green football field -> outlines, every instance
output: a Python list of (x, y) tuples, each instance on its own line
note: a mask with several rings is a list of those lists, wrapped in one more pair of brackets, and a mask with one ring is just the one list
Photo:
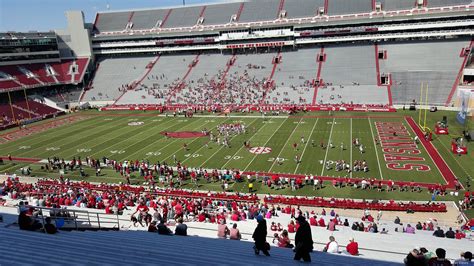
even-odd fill
[[(278, 116), (263, 118), (258, 115), (205, 116), (192, 118), (159, 116), (153, 113), (107, 113), (90, 112), (79, 114), (83, 120), (64, 125), (15, 140), (0, 144), (0, 155), (5, 156), (9, 154), (15, 157), (44, 159), (55, 156), (67, 159), (89, 156), (95, 158), (107, 157), (118, 161), (129, 160), (148, 160), (152, 163), (165, 161), (170, 164), (174, 164), (174, 158), (189, 167), (201, 167), (211, 169), (238, 169), (244, 171), (251, 171), (336, 177), (372, 178), (445, 184), (444, 178), (422, 144), (417, 144), (419, 161), (430, 170), (426, 171), (391, 169), (387, 166), (390, 162), (385, 159), (381, 145), (374, 142), (378, 134), (376, 124), (385, 122), (396, 123), (405, 127), (411, 139), (414, 135), (413, 131), (407, 123), (403, 114), (347, 113), (338, 113), (331, 115), (327, 113), (315, 113), (292, 116)], [(210, 142), (208, 137), (184, 138), (168, 138), (161, 132), (199, 132), (205, 129), (216, 132), (216, 126), (223, 124), (237, 123), (245, 124), (248, 133), (230, 136), (230, 148)], [(358, 160), (366, 160), (369, 172), (357, 171), (335, 171), (335, 163), (338, 159), (349, 163)], [(363, 153), (351, 143), (354, 138), (358, 138), (364, 149)], [(249, 150), (243, 146), (244, 141), (249, 141), (253, 149)], [(334, 148), (320, 148), (321, 141), (327, 147), (331, 142)], [(420, 162), (407, 160), (400, 162), (400, 165)], [(467, 163), (465, 173), (473, 174)], [(300, 157), (301, 163), (295, 163), (295, 156)], [(442, 145), (449, 147), (449, 142), (443, 141)], [(330, 163), (331, 169), (326, 169), (326, 162)], [(296, 142), (297, 149), (293, 148)], [(8, 172), (13, 169), (4, 169)]]

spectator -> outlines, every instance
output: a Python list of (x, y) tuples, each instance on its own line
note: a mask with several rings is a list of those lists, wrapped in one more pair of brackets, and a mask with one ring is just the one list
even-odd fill
[(46, 217), (45, 219), (45, 223), (44, 228), (46, 232), (46, 233), (50, 234), (54, 234), (58, 232), (58, 231), (55, 225), (51, 223), (51, 219), (50, 217)]
[(296, 233), (295, 238), (295, 253), (294, 260), (300, 261), (302, 258), (306, 262), (311, 262), (311, 258), (309, 253), (313, 250), (313, 243), (311, 229), (309, 224), (304, 217), (300, 215), (296, 220), (298, 221), (299, 227)]
[(423, 229), (423, 225), (420, 223), (422, 222), (418, 222), (416, 225), (416, 229), (418, 230), (422, 230)]
[(156, 221), (152, 221), (148, 227), (148, 232), (158, 232), (158, 230), (156, 226)]
[(38, 230), (42, 229), (43, 225), (31, 217), (27, 215), (27, 211), (26, 210), (22, 210), (24, 211), (21, 211), (19, 216), (18, 219), (18, 223), (21, 230), (37, 231)]
[(434, 231), (433, 236), (444, 238), (445, 236), (445, 234), (443, 230), (439, 227), (438, 226), (436, 231)]
[(417, 249), (413, 249), (412, 251), (408, 253), (408, 254), (404, 260), (405, 265), (410, 266), (425, 266), (426, 264), (426, 260), (423, 254)]
[(399, 217), (397, 215), (394, 221), (395, 224), (401, 225), (401, 221)]
[(339, 248), (338, 244), (335, 240), (334, 236), (330, 236), (329, 239), (330, 240), (326, 245), (326, 246), (323, 251), (325, 252), (332, 253), (339, 253)]
[(450, 266), (452, 265), (450, 261), (446, 259), (446, 252), (444, 249), (440, 248), (437, 248), (435, 252), (437, 257), (434, 257), (429, 260), (428, 263), (429, 266)]
[(255, 242), (254, 250), (256, 255), (258, 255), (261, 250), (265, 256), (270, 256), (269, 252), (268, 251), (269, 249), (266, 242), (267, 230), (266, 220), (260, 215), (259, 214), (256, 218), (258, 224), (252, 236)]
[(295, 224), (293, 220), (292, 219), (288, 225), (288, 232), (290, 233), (294, 233), (296, 232), (296, 228)]
[(220, 222), (218, 226), (217, 235), (219, 238), (223, 238), (225, 239), (229, 235), (230, 231), (226, 225), (225, 222), (225, 220), (221, 219), (218, 221)]
[(183, 218), (181, 217), (177, 220), (178, 224), (175, 229), (175, 235), (187, 236), (187, 225), (183, 223)]
[(327, 229), (330, 231), (335, 231), (336, 229), (336, 224), (334, 220), (335, 219), (331, 219), (329, 223), (328, 224)]
[(350, 225), (348, 219), (346, 218), (343, 224), (344, 226), (348, 227)]
[(462, 266), (464, 265), (469, 266), (474, 265), (474, 263), (472, 261), (472, 253), (468, 251), (466, 252), (461, 253), (461, 258), (456, 260), (455, 259), (454, 266)]
[(463, 231), (457, 230), (456, 229), (455, 238), (457, 239), (461, 239), (466, 237), (465, 233), (461, 232)]
[(354, 222), (352, 225), (351, 229), (354, 231), (358, 231), (359, 227), (359, 226), (358, 222)]
[(160, 223), (157, 226), (157, 228), (158, 234), (167, 235), (171, 235), (173, 234), (171, 230), (168, 228), (164, 222), (163, 218), (161, 221), (160, 219)]
[(454, 239), (455, 237), (455, 233), (450, 226), (449, 230), (445, 233), (446, 238)]
[(355, 242), (354, 238), (351, 238), (349, 243), (346, 247), (346, 251), (351, 255), (355, 256), (359, 254), (358, 248), (358, 244), (359, 243)]
[(420, 253), (422, 253), (425, 258), (426, 262), (427, 261), (436, 255), (432, 252), (427, 250), (427, 249), (423, 247), (421, 248), (420, 249)]
[(231, 229), (230, 230), (229, 238), (233, 240), (239, 240), (241, 239), (241, 235), (239, 229), (237, 229), (237, 223), (234, 223)]
[(404, 230), (405, 233), (414, 234), (415, 234), (415, 228), (413, 227), (409, 224), (407, 224), (406, 228)]
[(312, 226), (316, 226), (318, 225), (317, 218), (316, 216), (312, 216), (310, 219), (310, 225)]
[(318, 220), (318, 226), (322, 227), (326, 227), (325, 223), (325, 219), (324, 221), (323, 217), (319, 217), (321, 218)]
[(289, 239), (288, 232), (287, 230), (283, 230), (283, 231), (279, 237), (277, 233), (275, 233), (275, 240), (277, 240), (277, 243), (278, 247), (285, 248), (291, 248), (295, 247), (291, 244), (291, 240)]

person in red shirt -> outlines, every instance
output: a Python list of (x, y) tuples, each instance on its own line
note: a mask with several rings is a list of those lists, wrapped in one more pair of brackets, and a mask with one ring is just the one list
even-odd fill
[(293, 220), (292, 219), (288, 225), (288, 233), (295, 233), (296, 231), (295, 224)]
[(456, 230), (455, 237), (457, 239), (461, 239), (466, 237), (466, 234), (459, 230)]
[(200, 222), (204, 222), (206, 219), (205, 214), (201, 212), (198, 216), (198, 221)]
[(274, 223), (276, 222), (272, 222), (271, 227), (271, 231), (277, 231), (277, 229), (278, 229), (276, 224)]
[(359, 254), (358, 249), (358, 244), (359, 243), (355, 242), (354, 238), (351, 238), (349, 243), (346, 247), (346, 251), (350, 254), (354, 256), (358, 255)]
[(277, 230), (279, 231), (283, 231), (283, 228), (281, 224), (279, 222), (277, 225)]
[[(144, 218), (145, 219), (148, 214), (149, 208), (148, 208), (143, 200), (141, 200), (138, 205), (135, 212), (131, 215), (134, 217), (134, 215), (138, 213), (138, 217), (137, 220), (143, 228), (143, 226), (142, 222)], [(147, 225), (148, 227), (148, 222)]]
[(312, 216), (310, 219), (310, 225), (312, 226), (316, 226), (318, 225), (317, 218), (316, 216)]
[(321, 217), (318, 222), (318, 225), (321, 227), (326, 227), (325, 222), (323, 218), (324, 217)]

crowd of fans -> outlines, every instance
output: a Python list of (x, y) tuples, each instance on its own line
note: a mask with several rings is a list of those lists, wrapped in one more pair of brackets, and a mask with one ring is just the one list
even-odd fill
[[(346, 226), (354, 230), (375, 233), (388, 233), (384, 228), (381, 232), (377, 227), (382, 214), (380, 210), (375, 219), (371, 214), (369, 210), (365, 210), (360, 222), (355, 221), (351, 227), (347, 219), (343, 221), (333, 209), (328, 214), (324, 208), (320, 214), (302, 210), (298, 207), (287, 205), (283, 207), (266, 204), (260, 204), (244, 195), (231, 195), (226, 199), (223, 193), (206, 193), (194, 195), (190, 192), (176, 190), (160, 191), (169, 194), (161, 196), (151, 191), (146, 191), (141, 187), (134, 187), (127, 185), (92, 184), (85, 182), (78, 182), (41, 180), (35, 184), (27, 184), (19, 182), (18, 178), (11, 178), (6, 180), (0, 188), (1, 195), (7, 195), (13, 199), (27, 199), (31, 201), (30, 205), (57, 208), (73, 205), (81, 207), (104, 209), (106, 213), (122, 214), (125, 209), (136, 209), (131, 215), (131, 219), (135, 226), (146, 226), (149, 232), (154, 232), (167, 235), (187, 235), (187, 227), (185, 221), (207, 222), (217, 224), (217, 237), (239, 240), (243, 237), (237, 227), (237, 222), (256, 219), (258, 224), (253, 236), (256, 254), (261, 252), (269, 256), (269, 249), (266, 240), (266, 220), (278, 216), (283, 213), (290, 214), (293, 219), (286, 228), (279, 223), (271, 223), (270, 230), (274, 232), (272, 242), (280, 248), (295, 248), (295, 260), (301, 260), (310, 261), (309, 253), (314, 249), (312, 239), (307, 237), (311, 235), (311, 226), (325, 227), (330, 231), (336, 231), (338, 226)], [(57, 229), (52, 219), (59, 217), (68, 217), (68, 211), (57, 209), (41, 222), (36, 219), (38, 210), (34, 208), (20, 206), (19, 225), (21, 229), (35, 231), (43, 231), (51, 234), (56, 233)], [(426, 249), (418, 249), (410, 252), (406, 259), (407, 265), (451, 265), (449, 264), (431, 264), (436, 262), (445, 261), (442, 251), (436, 250), (436, 256), (431, 252), (428, 258)], [(350, 255), (359, 255), (359, 245), (352, 237), (343, 251), (335, 238), (331, 236), (323, 251), (330, 253), (342, 253)], [(468, 229), (469, 225), (454, 231), (450, 228), (445, 234), (439, 226), (434, 232), (433, 236), (459, 239), (465, 237), (460, 229)], [(407, 223), (402, 232), (413, 233), (417, 230), (433, 230), (436, 226), (436, 220), (425, 223), (419, 223), (413, 227)], [(176, 221), (176, 226), (174, 232), (168, 227), (170, 220)], [(394, 223), (402, 226), (401, 220), (397, 217)], [(470, 255), (466, 252), (463, 256), (463, 260), (468, 260)], [(233, 222), (232, 228), (228, 229), (227, 224), (229, 220)], [(291, 241), (290, 234), (295, 234), (295, 244)], [(418, 262), (425, 260), (424, 264), (415, 264)]]

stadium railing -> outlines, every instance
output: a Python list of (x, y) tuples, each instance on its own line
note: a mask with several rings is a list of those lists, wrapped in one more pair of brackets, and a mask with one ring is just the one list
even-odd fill
[(19, 211), (22, 209), (25, 210), (31, 209), (38, 219), (44, 224), (46, 217), (50, 217), (58, 228), (73, 230), (91, 230), (112, 229), (119, 230), (120, 226), (119, 214), (108, 214), (83, 210), (78, 210), (63, 208), (52, 208), (27, 205), (18, 205)]

